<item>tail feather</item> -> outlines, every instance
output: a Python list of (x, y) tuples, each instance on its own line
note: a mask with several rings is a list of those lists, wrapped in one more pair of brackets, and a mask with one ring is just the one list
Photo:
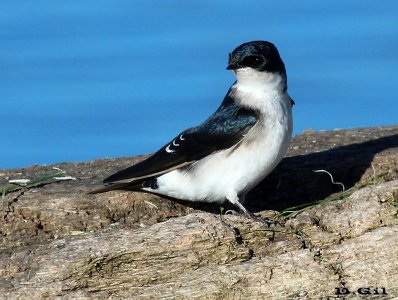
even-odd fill
[(142, 182), (138, 182), (140, 183), (125, 183), (111, 184), (102, 188), (97, 189), (92, 191), (87, 192), (87, 194), (95, 194), (102, 193), (115, 190), (133, 190), (138, 188), (141, 187), (142, 183)]

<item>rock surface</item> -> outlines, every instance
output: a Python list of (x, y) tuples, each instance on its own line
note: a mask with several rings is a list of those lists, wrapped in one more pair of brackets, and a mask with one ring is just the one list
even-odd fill
[[(49, 184), (6, 195), (2, 200), (0, 232), (0, 299), (41, 299), (45, 298), (86, 299), (126, 298), (139, 299), (188, 299), (195, 298), (220, 299), (331, 299), (336, 297), (336, 288), (347, 288), (351, 291), (368, 287), (385, 294), (372, 296), (395, 300), (398, 295), (398, 126), (358, 129), (314, 132), (308, 131), (294, 137), (287, 156), (272, 174), (250, 193), (246, 205), (249, 210), (280, 221), (273, 228), (267, 228), (260, 222), (238, 215), (220, 215), (220, 206), (177, 202), (152, 195), (125, 191), (117, 191), (94, 195), (85, 195), (87, 191), (100, 187), (102, 178), (143, 158), (139, 157), (99, 160), (83, 163), (63, 163), (55, 165), (78, 180)], [(0, 183), (6, 183), (8, 179), (37, 178), (52, 172), (52, 166), (33, 166), (27, 168), (1, 171)], [(277, 213), (290, 207), (312, 202), (317, 203), (301, 212), (297, 207), (288, 219)], [(334, 184), (327, 173), (313, 170), (325, 170), (332, 174), (334, 181), (344, 184), (345, 192), (341, 192), (342, 184)]]

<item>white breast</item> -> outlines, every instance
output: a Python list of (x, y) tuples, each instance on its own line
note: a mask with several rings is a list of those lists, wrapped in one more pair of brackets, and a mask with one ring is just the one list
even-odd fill
[(258, 84), (244, 78), (239, 78), (239, 71), (237, 75), (238, 81), (231, 89), (234, 98), (241, 105), (255, 109), (260, 112), (260, 120), (248, 133), (239, 145), (215, 153), (195, 163), (191, 169), (187, 171), (176, 170), (158, 177), (158, 188), (155, 192), (183, 200), (217, 202), (221, 203), (225, 201), (226, 196), (234, 193), (238, 195), (244, 194), (256, 185), (273, 170), (286, 153), (292, 134), (292, 115), (290, 98), (284, 88), (281, 87), (283, 80), (279, 75), (267, 76), (267, 83)]

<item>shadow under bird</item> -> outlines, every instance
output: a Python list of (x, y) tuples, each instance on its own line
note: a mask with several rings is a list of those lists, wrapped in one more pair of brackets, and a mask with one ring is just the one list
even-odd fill
[(243, 205), (246, 194), (271, 172), (281, 160), (285, 154), (291, 139), (293, 123), (292, 114), (293, 101), (287, 93), (287, 77), (285, 67), (276, 47), (272, 43), (264, 41), (252, 41), (241, 45), (229, 54), (228, 70), (232, 70), (237, 80), (230, 88), (220, 106), (208, 119), (198, 126), (185, 130), (147, 159), (114, 174), (103, 180), (110, 185), (90, 193), (96, 193), (124, 189), (148, 192), (188, 201), (223, 203), (226, 199), (246, 214), (250, 215)]

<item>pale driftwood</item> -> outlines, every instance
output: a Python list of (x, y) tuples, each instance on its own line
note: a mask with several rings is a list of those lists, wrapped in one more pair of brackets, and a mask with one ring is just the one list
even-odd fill
[[(112, 192), (90, 197), (83, 192), (99, 186), (100, 178), (140, 158), (95, 161), (86, 163), (70, 163), (57, 165), (78, 181), (51, 184), (19, 193), (12, 193), (3, 198), (2, 240), (0, 256), (0, 297), (7, 299), (39, 299), (43, 298), (90, 299), (112, 298), (121, 299), (188, 299), (195, 298), (218, 299), (323, 299), (335, 297), (335, 288), (344, 287), (355, 290), (361, 287), (386, 288), (388, 295), (382, 299), (398, 297), (398, 174), (398, 127), (386, 127), (343, 131), (306, 133), (295, 138), (288, 156), (275, 172), (252, 193), (248, 205), (254, 211), (279, 219), (282, 224), (274, 227), (279, 232), (269, 232), (262, 223), (240, 216), (220, 216), (218, 207), (207, 206), (201, 208), (215, 213), (202, 212), (152, 195), (128, 192)], [(326, 198), (341, 199), (313, 207), (287, 221), (266, 208), (279, 209), (305, 201)], [(50, 167), (38, 167), (3, 171), (3, 179), (33, 178), (49, 172)], [(325, 169), (350, 189), (348, 193), (338, 194), (328, 175), (312, 173), (317, 169)]]

